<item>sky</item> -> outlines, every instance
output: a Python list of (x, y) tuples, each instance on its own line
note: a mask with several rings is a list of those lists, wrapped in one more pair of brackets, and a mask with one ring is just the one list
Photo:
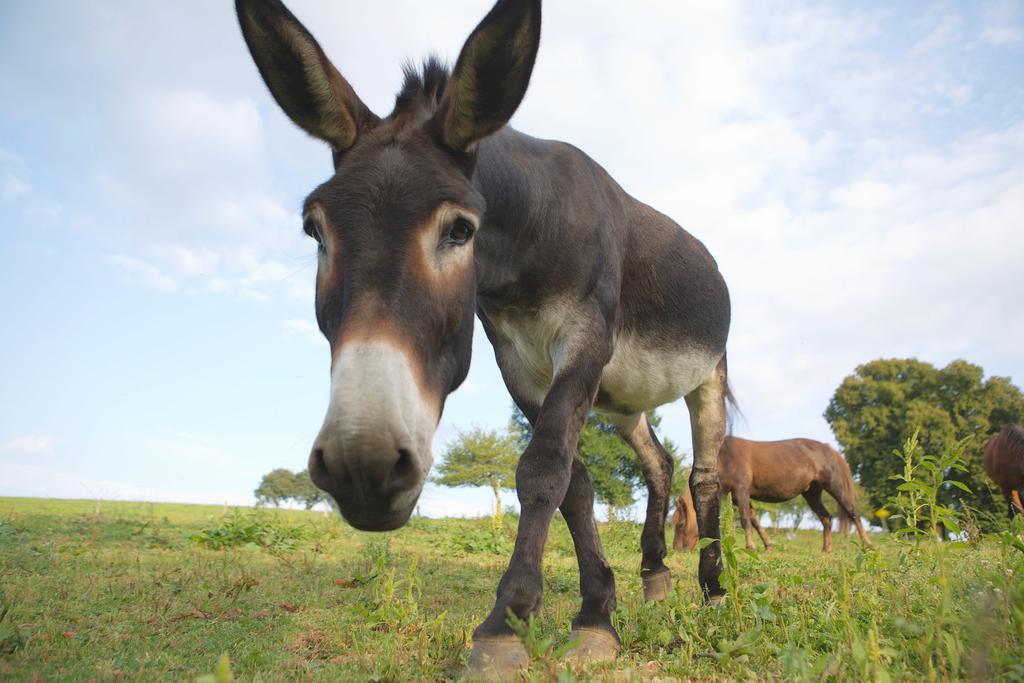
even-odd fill
[[(731, 288), (733, 320), (728, 349), (730, 377), (745, 416), (734, 433), (759, 440), (802, 436), (835, 442), (822, 414), (835, 388), (858, 364), (879, 357), (914, 357), (939, 365), (964, 357), (993, 374), (1024, 382), (1024, 3), (1001, 0), (957, 3), (659, 1), (636, 3), (558, 0), (545, 3), (541, 45), (531, 86), (511, 125), (534, 136), (571, 142), (603, 165), (631, 194), (675, 219), (709, 246)], [(328, 403), (329, 351), (314, 322), (315, 245), (301, 233), (300, 202), (332, 173), (329, 151), (294, 127), (268, 95), (245, 47), (229, 2), (0, 2), (0, 472), (0, 495), (250, 504), (261, 475), (276, 467), (302, 469)], [(401, 82), (401, 62), (434, 52), (453, 61), (466, 36), (491, 6), (487, 0), (290, 1), (289, 5), (372, 110), (386, 116)], [(504, 427), (512, 406), (478, 323), (470, 376), (449, 399), (434, 443), (436, 456), (460, 427)], [(427, 487), (420, 504), (422, 514), (487, 515), (490, 492)], [(691, 442), (685, 407), (680, 402), (662, 407), (663, 434), (685, 447)]]

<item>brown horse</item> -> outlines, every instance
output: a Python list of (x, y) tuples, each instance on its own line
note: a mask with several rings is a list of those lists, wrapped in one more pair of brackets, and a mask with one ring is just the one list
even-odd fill
[[(312, 481), (334, 497), (344, 518), (359, 529), (384, 531), (404, 526), (415, 506), (432, 463), (431, 442), (447, 396), (463, 382), (469, 369), (475, 313), (489, 339), (507, 388), (535, 430), (517, 468), (516, 489), (521, 505), (518, 536), (493, 608), (474, 633), (470, 667), (511, 679), (529, 660), (508, 622), (510, 612), (523, 620), (538, 609), (542, 592), (542, 554), (554, 512), (560, 510), (573, 538), (579, 566), (582, 606), (573, 623), (577, 659), (615, 658), (620, 643), (610, 617), (616, 604), (614, 577), (601, 548), (594, 519), (592, 482), (577, 452), (579, 432), (592, 407), (607, 415), (637, 453), (650, 493), (641, 541), (644, 596), (658, 600), (670, 593), (671, 579), (663, 560), (673, 461), (654, 435), (645, 413), (685, 395), (693, 434), (694, 468), (690, 480), (701, 537), (719, 538), (717, 457), (725, 433), (727, 389), (725, 350), (730, 320), (729, 290), (705, 245), (669, 218), (628, 195), (597, 163), (572, 145), (527, 136), (506, 126), (525, 95), (540, 43), (541, 0), (499, 0), (469, 36), (452, 70), (431, 58), (420, 71), (410, 67), (391, 114), (381, 118), (365, 105), (306, 28), (277, 0), (236, 0), (237, 14), (247, 46), (270, 93), (294, 123), (330, 146), (335, 170), (303, 203), (303, 230), (317, 243), (316, 316), (331, 349), (331, 394), (323, 425), (309, 455)], [(719, 543), (702, 549), (697, 578), (708, 600), (723, 596)], [(639, 123), (623, 121), (608, 115), (620, 136)]]
[(984, 448), (984, 468), (990, 479), (1000, 487), (1008, 507), (1008, 513), (1011, 518), (1016, 514), (1024, 514), (1024, 504), (1021, 499), (1024, 495), (1024, 426), (1009, 424), (987, 442)]
[(697, 530), (696, 514), (694, 509), (692, 496), (688, 486), (683, 490), (683, 495), (679, 496), (676, 502), (676, 507), (672, 520), (674, 532), (673, 537), (673, 547), (674, 551), (691, 550), (696, 548), (699, 538)]
[[(823, 524), (823, 552), (830, 552), (832, 519), (821, 498), (822, 491), (828, 492), (839, 503), (839, 516), (855, 525), (862, 541), (870, 545), (856, 509), (852, 475), (848, 464), (838, 452), (826, 444), (808, 439), (794, 439), (771, 442), (759, 442), (728, 436), (724, 440), (718, 459), (722, 496), (731, 493), (739, 512), (741, 523), (745, 531), (747, 548), (754, 548), (752, 529), (756, 530), (766, 548), (770, 550), (772, 545), (752, 508), (751, 501), (782, 502), (801, 494)], [(690, 527), (692, 523), (692, 503), (686, 495), (677, 499), (677, 508), (673, 520), (675, 527), (674, 547), (678, 550), (691, 549), (696, 546), (696, 536)]]

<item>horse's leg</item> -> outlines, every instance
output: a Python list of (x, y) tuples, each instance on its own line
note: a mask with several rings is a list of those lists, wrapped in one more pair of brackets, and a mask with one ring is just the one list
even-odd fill
[(860, 540), (867, 546), (873, 546), (872, 542), (868, 538), (861, 522), (860, 516), (857, 512), (854, 502), (845, 492), (842, 486), (830, 483), (825, 489), (836, 501), (847, 517), (840, 517), (841, 524), (839, 528), (842, 528), (842, 521), (851, 520), (857, 531)]
[[(702, 538), (720, 539), (718, 457), (726, 431), (726, 417), (725, 398), (727, 393), (724, 357), (709, 379), (685, 397), (690, 416), (693, 441), (694, 464), (689, 483), (696, 513), (699, 533)], [(716, 602), (726, 593), (718, 581), (722, 570), (720, 541), (707, 546), (700, 551), (698, 578), (705, 599)]]
[(1014, 514), (1024, 514), (1024, 504), (1022, 504), (1022, 493), (1011, 488), (1007, 498), (1010, 509), (1010, 514), (1011, 520)]
[(677, 552), (684, 550), (685, 544), (685, 514), (683, 508), (685, 503), (680, 496), (676, 501), (676, 507), (672, 518), (673, 536), (673, 549)]
[(539, 607), (542, 593), (541, 559), (551, 520), (557, 507), (561, 505), (569, 489), (579, 434), (596, 394), (602, 369), (611, 356), (612, 344), (604, 319), (597, 316), (585, 320), (577, 319), (579, 334), (562, 340), (562, 354), (551, 385), (538, 413), (532, 439), (520, 459), (516, 474), (516, 487), (521, 509), (516, 542), (508, 566), (499, 583), (494, 607), (482, 624), (475, 629), (469, 666), (476, 675), (500, 679), (510, 679), (528, 664), (528, 655), (508, 624), (509, 613), (524, 620)]
[(1013, 491), (1011, 488), (1000, 485), (1000, 489), (1004, 498), (1004, 501), (1007, 506), (1008, 518), (1012, 521), (1016, 513), (1016, 512), (1012, 497)]
[(832, 529), (832, 519), (830, 513), (823, 503), (821, 498), (822, 490), (818, 485), (814, 485), (802, 494), (809, 506), (815, 514), (817, 514), (823, 526), (823, 553), (829, 553), (832, 549), (831, 537)]
[(740, 521), (745, 533), (745, 539), (746, 547), (752, 550), (756, 547), (753, 540), (752, 523), (752, 506), (748, 491), (737, 486), (732, 493), (733, 500), (739, 510)]
[(577, 556), (580, 576), (581, 609), (573, 623), (572, 639), (580, 639), (580, 644), (569, 653), (569, 657), (577, 662), (614, 660), (620, 648), (620, 640), (611, 622), (611, 614), (616, 606), (616, 591), (613, 573), (604, 556), (594, 516), (594, 496), (591, 479), (584, 464), (577, 453), (573, 459), (570, 483), (560, 508), (571, 534)]
[(659, 601), (664, 599), (671, 591), (671, 573), (663, 562), (666, 552), (664, 524), (667, 517), (674, 461), (657, 439), (644, 412), (639, 415), (629, 418), (611, 417), (620, 434), (637, 454), (646, 483), (648, 493), (647, 512), (641, 536), (642, 561), (641, 572), (645, 599)]
[(772, 551), (772, 544), (766, 533), (762, 528), (759, 522), (759, 516), (756, 512), (751, 516), (751, 521), (761, 540), (765, 547), (766, 551)]

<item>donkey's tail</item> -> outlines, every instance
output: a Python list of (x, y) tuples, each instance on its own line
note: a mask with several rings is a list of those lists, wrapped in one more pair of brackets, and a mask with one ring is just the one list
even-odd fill
[[(856, 494), (850, 466), (843, 456), (836, 450), (830, 448), (834, 457), (837, 461), (841, 489), (848, 502), (852, 514), (858, 514), (856, 507)], [(850, 524), (854, 521), (852, 515), (847, 510), (847, 506), (840, 501), (839, 509), (840, 531), (847, 531)]]
[(722, 359), (723, 369), (725, 373), (726, 380), (725, 385), (725, 398), (727, 418), (727, 434), (731, 435), (736, 418), (745, 421), (745, 416), (740, 408), (728, 376), (727, 359), (727, 354), (724, 354)]

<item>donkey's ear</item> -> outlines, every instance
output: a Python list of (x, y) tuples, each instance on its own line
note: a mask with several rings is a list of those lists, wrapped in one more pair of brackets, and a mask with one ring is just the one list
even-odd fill
[(236, 0), (236, 9), (243, 35), (260, 73), (275, 99), (288, 116), (300, 127), (311, 135), (328, 142), (337, 153), (352, 147), (359, 134), (379, 120), (362, 102), (348, 83), (330, 62), (317, 42), (280, 0)]
[(539, 46), (541, 22), (541, 0), (499, 0), (490, 12), (470, 35), (459, 56), (435, 119), (445, 145), (460, 151), (468, 151), (473, 144), (504, 126), (512, 116), (525, 95)]

